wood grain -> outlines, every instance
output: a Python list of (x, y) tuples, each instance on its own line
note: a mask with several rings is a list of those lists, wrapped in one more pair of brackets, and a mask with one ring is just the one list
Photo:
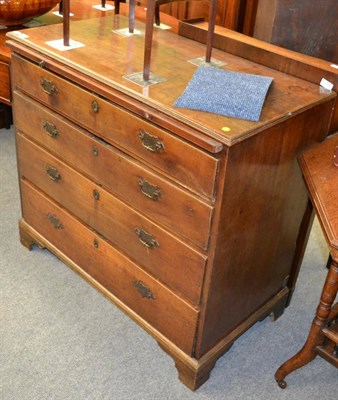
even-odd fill
[[(133, 259), (138, 260), (140, 265), (182, 296), (188, 298), (192, 303), (199, 304), (206, 257), (186, 245), (180, 240), (167, 232), (123, 203), (96, 184), (87, 179), (38, 147), (21, 135), (18, 135), (18, 152), (27, 156), (20, 161), (20, 176), (26, 178), (41, 190), (88, 225), (105, 237)], [(135, 231), (136, 228), (142, 229), (153, 236), (158, 244), (152, 248), (147, 247), (141, 243)], [(56, 169), (61, 176), (57, 181), (53, 181), (46, 172), (47, 165)], [(187, 278), (190, 283), (189, 285), (183, 284)], [(203, 227), (202, 232), (208, 232), (207, 227)], [(97, 194), (97, 200), (93, 195), (94, 190)], [(34, 165), (29, 164), (34, 159)]]
[[(111, 293), (119, 298), (126, 306), (130, 307), (138, 314), (177, 345), (188, 354), (192, 354), (192, 349), (198, 312), (192, 307), (162, 285), (120, 253), (93, 231), (80, 224), (77, 220), (35, 189), (29, 182), (22, 182), (23, 210), (24, 220), (55, 246), (67, 257), (82, 268), (84, 273), (88, 274)], [(135, 286), (133, 281), (141, 281), (153, 294), (155, 298), (142, 297)], [(55, 215), (62, 224), (62, 229), (55, 229), (47, 218), (49, 214)], [(95, 239), (98, 245), (94, 245)]]
[[(16, 128), (46, 149), (75, 168), (94, 181), (99, 182), (102, 187), (109, 191), (140, 212), (149, 211), (156, 222), (175, 234), (179, 234), (189, 243), (199, 243), (204, 242), (206, 247), (208, 240), (208, 236), (203, 236), (200, 226), (209, 227), (212, 216), (212, 205), (214, 200), (202, 199), (162, 176), (156, 173), (110, 145), (96, 138), (18, 92), (14, 92), (14, 97), (16, 124)], [(155, 201), (143, 194), (140, 188), (139, 179), (145, 180), (158, 188), (161, 193), (159, 199)], [(56, 138), (50, 137), (42, 127), (45, 121), (55, 126), (59, 134)], [(30, 124), (26, 123), (29, 118)]]
[[(112, 32), (105, 20), (74, 22), (72, 31), (86, 47), (72, 52), (53, 51), (45, 42), (61, 32), (57, 26), (30, 30), (28, 40), (12, 35), (14, 90), (18, 106), (14, 103), (15, 118), (18, 122), (18, 161), (23, 191), (29, 190), (23, 197), (24, 219), (21, 223), (23, 243), (30, 247), (35, 240), (59, 256), (110, 295), (154, 336), (174, 359), (181, 381), (194, 390), (206, 381), (215, 363), (237, 338), (258, 321), (272, 313), (275, 319), (281, 316), (294, 288), (305, 243), (308, 221), (308, 197), (296, 157), (310, 146), (324, 139), (329, 128), (336, 93), (321, 93), (316, 85), (288, 74), (286, 65), (271, 68), (270, 59), (276, 55), (270, 46), (264, 50), (268, 53), (258, 62), (248, 61), (255, 46), (233, 38), (230, 42), (235, 54), (248, 50), (248, 58), (218, 50), (213, 54), (227, 62), (229, 70), (273, 76), (274, 81), (258, 123), (196, 111), (175, 109), (172, 102), (187, 84), (196, 68), (186, 60), (204, 51), (204, 45), (170, 33), (156, 31), (154, 37), (153, 68), (168, 78), (166, 82), (145, 88), (137, 86), (123, 77), (126, 72), (132, 72), (143, 56), (143, 37), (127, 40)], [(116, 173), (116, 184), (122, 186), (120, 181), (141, 171), (165, 188), (174, 187), (171, 219), (183, 219), (169, 226), (170, 220), (158, 220), (153, 208), (145, 203), (140, 207), (128, 183), (123, 189), (114, 190), (114, 171), (123, 166), (128, 171)], [(164, 140), (169, 155), (160, 161), (155, 161), (160, 154), (139, 151), (135, 141), (135, 124)], [(59, 127), (63, 139), (68, 128), (70, 135), (61, 145), (42, 138), (39, 117), (28, 127), (27, 112), (49, 119)], [(135, 233), (135, 220), (139, 235), (141, 228), (158, 240), (157, 246), (145, 252)], [(105, 163), (96, 170), (97, 165), (88, 154), (94, 142)], [(52, 81), (46, 86), (58, 88), (51, 95), (41, 92), (40, 83), (41, 78)], [(190, 203), (199, 214), (190, 225), (184, 218)], [(55, 183), (44, 173), (47, 165), (56, 169), (61, 177)], [(114, 20), (116, 27), (123, 27), (127, 20), (120, 16)], [(60, 234), (59, 221), (67, 227), (66, 235)], [(286, 56), (277, 53), (277, 59), (284, 64)], [(136, 293), (130, 278), (139, 281)], [(297, 67), (308, 64), (302, 58)], [(139, 292), (147, 298), (138, 301)], [(54, 211), (47, 221), (48, 209)]]

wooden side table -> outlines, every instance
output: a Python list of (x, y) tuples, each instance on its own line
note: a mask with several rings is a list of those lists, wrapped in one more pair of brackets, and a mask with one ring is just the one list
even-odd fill
[(276, 381), (282, 389), (286, 387), (285, 377), (293, 371), (307, 364), (319, 355), (338, 368), (338, 356), (337, 352), (338, 340), (338, 302), (333, 306), (338, 291), (338, 132), (320, 144), (302, 154), (299, 161), (308, 190), (311, 201), (314, 207), (324, 233), (329, 249), (332, 261), (322, 292), (320, 302), (307, 339), (305, 344), (299, 352), (283, 364), (277, 371), (275, 375)]

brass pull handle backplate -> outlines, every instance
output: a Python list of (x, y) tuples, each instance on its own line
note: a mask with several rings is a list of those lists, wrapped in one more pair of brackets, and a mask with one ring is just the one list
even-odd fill
[(61, 180), (61, 176), (59, 172), (56, 168), (50, 166), (46, 166), (45, 168), (48, 176), (50, 176), (48, 177), (54, 181), (58, 181), (60, 178)]
[(158, 186), (150, 184), (148, 181), (142, 178), (138, 178), (138, 183), (142, 193), (147, 197), (155, 201), (157, 201), (162, 195), (160, 190)]
[(50, 137), (55, 138), (59, 136), (59, 132), (54, 124), (51, 123), (47, 121), (43, 121), (43, 128), (45, 131)]
[(140, 129), (138, 133), (139, 138), (141, 139), (142, 145), (146, 149), (151, 152), (160, 152), (164, 150), (165, 148), (164, 144), (159, 138), (159, 137), (151, 135), (147, 132), (143, 130)]
[(56, 216), (50, 213), (47, 216), (48, 220), (52, 223), (56, 230), (57, 229), (62, 229), (63, 227), (63, 226), (60, 221)]
[(58, 93), (58, 89), (57, 88), (53, 82), (45, 78), (41, 78), (40, 81), (40, 86), (41, 86), (43, 91), (49, 95), (53, 95)]
[(133, 283), (143, 298), (146, 298), (154, 300), (156, 299), (154, 294), (150, 291), (150, 289), (143, 284), (144, 283), (138, 280), (134, 280)]
[(148, 233), (141, 228), (137, 228), (139, 227), (135, 228), (135, 233), (136, 233), (138, 237), (140, 242), (146, 247), (148, 248), (152, 248), (159, 247), (159, 243), (158, 242), (154, 236)]

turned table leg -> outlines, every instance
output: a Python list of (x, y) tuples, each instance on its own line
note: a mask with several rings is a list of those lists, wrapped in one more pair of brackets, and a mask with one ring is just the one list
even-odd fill
[(320, 302), (307, 339), (302, 349), (295, 355), (279, 367), (275, 375), (275, 378), (278, 384), (281, 388), (285, 388), (287, 385), (285, 381), (286, 376), (295, 370), (305, 365), (315, 358), (317, 354), (316, 347), (322, 344), (324, 337), (322, 331), (323, 327), (325, 326), (329, 316), (332, 305), (335, 299), (338, 287), (338, 262), (333, 261), (329, 270), (327, 276), (322, 292)]

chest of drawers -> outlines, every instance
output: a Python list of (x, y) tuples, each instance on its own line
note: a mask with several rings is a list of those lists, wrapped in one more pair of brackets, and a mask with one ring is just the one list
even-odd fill
[[(152, 66), (168, 78), (166, 82), (146, 88), (138, 87), (122, 77), (136, 67), (142, 53), (142, 38), (126, 39), (112, 33), (101, 19), (74, 23), (72, 31), (76, 39), (85, 42), (86, 51), (79, 49), (63, 53), (48, 47), (45, 42), (58, 36), (61, 27), (30, 29), (26, 38), (12, 34), (12, 84), (22, 211), (20, 234), (22, 243), (29, 248), (35, 243), (50, 250), (101, 291), (155, 338), (164, 350), (174, 358), (181, 381), (194, 390), (206, 381), (216, 361), (246, 329), (271, 313), (276, 317), (281, 315), (292, 292), (300, 260), (297, 240), (308, 200), (296, 160), (296, 155), (307, 146), (326, 137), (335, 93), (319, 93), (317, 86), (220, 51), (215, 51), (215, 56), (227, 62), (232, 70), (274, 76), (274, 82), (263, 111), (261, 121), (256, 123), (189, 110), (174, 109), (172, 104), (185, 87), (196, 67), (185, 61), (204, 52), (202, 45), (166, 32), (157, 32), (155, 37), (163, 51), (155, 52)], [(176, 70), (168, 68), (173, 52), (177, 62)], [(116, 63), (107, 68), (106, 59), (114, 59)], [(89, 56), (99, 49), (95, 59)], [(119, 16), (120, 24), (128, 22)]]

